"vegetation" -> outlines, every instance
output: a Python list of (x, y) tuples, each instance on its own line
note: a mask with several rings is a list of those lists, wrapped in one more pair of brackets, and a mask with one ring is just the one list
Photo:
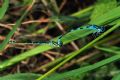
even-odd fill
[[(120, 29), (119, 31), (120, 23), (120, 0), (96, 0), (98, 1), (90, 0), (2, 0), (0, 8), (0, 43), (0, 76), (1, 74), (0, 80), (120, 80), (120, 68), (119, 64), (120, 56)], [(95, 25), (106, 29), (98, 35), (94, 34), (99, 30), (97, 29), (88, 29), (85, 27), (91, 25)], [(27, 44), (27, 43), (39, 41), (41, 42), (44, 41), (48, 42), (52, 41), (54, 43), (49, 44), (43, 44), (39, 45), (33, 44)], [(55, 43), (56, 44), (64, 44), (61, 46), (51, 46)], [(9, 45), (9, 41), (15, 41), (17, 42)], [(62, 34), (62, 38), (58, 38), (61, 36)]]

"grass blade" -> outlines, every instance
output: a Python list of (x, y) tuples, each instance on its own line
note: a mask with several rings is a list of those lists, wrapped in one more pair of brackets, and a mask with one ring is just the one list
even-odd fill
[(4, 17), (5, 13), (7, 10), (9, 6), (9, 0), (3, 0), (3, 3), (1, 7), (0, 8), (0, 19), (2, 19)]
[(120, 54), (120, 48), (118, 47), (113, 46), (105, 47), (96, 46), (94, 47), (103, 51), (105, 51), (111, 53)]
[[(10, 74), (6, 76), (0, 77), (0, 80), (35, 80), (39, 75), (40, 77), (40, 74), (28, 73), (18, 73), (14, 74)], [(29, 75), (29, 76), (28, 77), (28, 75)]]

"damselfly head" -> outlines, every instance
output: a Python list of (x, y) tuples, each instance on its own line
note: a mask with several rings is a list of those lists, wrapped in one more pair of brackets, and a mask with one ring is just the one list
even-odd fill
[(58, 48), (59, 47), (63, 46), (63, 42), (61, 41), (59, 42), (58, 42), (57, 46), (58, 44)]
[(90, 29), (96, 30), (98, 27), (97, 25), (90, 25), (86, 27)]
[(61, 39), (63, 35), (60, 35), (57, 41), (58, 48), (59, 46), (60, 48), (63, 44), (62, 40)]
[(105, 31), (105, 27), (103, 26), (100, 27), (102, 33), (103, 32)]

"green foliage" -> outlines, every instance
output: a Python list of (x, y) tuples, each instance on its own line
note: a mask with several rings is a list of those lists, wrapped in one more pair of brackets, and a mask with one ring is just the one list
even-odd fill
[(95, 6), (94, 8), (94, 12), (93, 10), (91, 17), (91, 20), (96, 20), (96, 19), (104, 14), (109, 11), (117, 7), (117, 1), (115, 0), (98, 0), (98, 1)]
[(38, 76), (40, 76), (40, 74), (28, 73), (17, 73), (15, 74), (11, 74), (1, 77), (0, 76), (0, 80), (33, 80), (37, 79)]
[[(120, 48), (115, 46), (109, 46), (111, 47), (105, 46), (100, 46), (97, 44), (96, 46), (96, 43), (102, 39), (105, 39), (106, 34), (107, 35), (118, 28), (120, 25), (120, 6), (116, 6), (118, 5), (116, 0), (99, 0), (95, 5), (76, 13), (70, 16), (80, 17), (84, 17), (83, 16), (88, 18), (88, 16), (88, 15), (83, 15), (88, 13), (92, 15), (91, 16), (89, 15), (89, 18), (91, 18), (91, 21), (87, 23), (92, 24), (100, 25), (109, 24), (112, 22), (114, 22), (114, 24), (110, 29), (106, 30), (106, 32), (102, 34), (98, 37), (83, 47), (78, 50), (68, 54), (70, 54), (70, 55), (66, 57), (66, 56), (58, 60), (55, 60), (56, 62), (48, 66), (55, 65), (53, 64), (60, 62), (60, 63), (45, 74), (41, 76), (41, 75), (30, 73), (21, 73), (13, 75), (9, 75), (2, 77), (0, 77), (0, 80), (39, 80), (78, 80), (83, 80), (86, 74), (90, 74), (89, 72), (95, 69), (97, 74), (101, 74), (103, 73), (104, 75), (108, 73), (111, 68), (109, 70), (109, 66), (106, 65), (112, 63), (115, 61), (120, 59), (120, 54), (119, 56), (120, 50)], [(87, 51), (88, 49), (93, 47), (95, 44), (95, 48), (106, 52), (114, 54), (110, 57), (102, 60), (93, 64), (66, 72), (49, 76), (53, 72), (61, 66), (67, 62), (72, 59), (76, 56), (80, 54), (82, 54), (83, 51)], [(9, 59), (4, 61), (0, 63), (0, 71), (1, 71), (23, 60), (49, 50), (57, 47), (52, 47), (48, 45), (41, 45), (37, 47), (22, 53)], [(91, 31), (86, 29), (87, 30), (76, 30), (68, 33), (63, 36), (62, 40), (64, 44), (64, 45), (69, 43), (80, 38), (83, 38), (94, 32), (92, 29)], [(4, 48), (7, 44), (9, 40), (16, 30), (20, 25), (22, 21), (25, 17), (27, 15), (28, 11), (26, 11), (16, 23), (12, 30), (11, 31), (6, 37), (6, 38), (0, 46), (0, 50), (3, 50)], [(50, 17), (51, 22), (59, 22), (63, 23), (68, 21), (68, 22), (72, 21), (72, 19), (68, 17), (64, 16), (61, 17), (61, 14), (59, 18), (59, 16), (56, 16)], [(55, 1), (55, 5), (52, 5), (56, 11), (57, 12), (59, 12), (57, 6)], [(112, 79), (115, 80), (119, 80), (118, 78), (120, 77), (116, 76)], [(28, 1), (24, 0), (24, 4), (28, 4), (29, 1)], [(41, 29), (42, 30), (39, 30), (41, 33), (45, 31)], [(58, 36), (57, 38), (51, 39), (53, 40), (57, 40)], [(95, 78), (100, 79), (102, 79), (103, 78), (97, 77)], [(79, 27), (85, 27), (85, 25), (81, 26)], [(93, 12), (90, 11), (93, 10)], [(97, 69), (100, 68), (100, 70)], [(42, 0), (44, 1), (46, 0)], [(32, 0), (30, 1), (31, 2)]]
[(116, 75), (111, 79), (114, 80), (120, 80), (120, 73)]
[(115, 55), (115, 56), (108, 58), (94, 64), (92, 64), (88, 66), (77, 69), (73, 70), (69, 72), (61, 73), (63, 74), (58, 74), (55, 76), (53, 76), (47, 80), (60, 80), (66, 78), (64, 79), (69, 78), (77, 78), (75, 77), (79, 78), (82, 76), (80, 75), (84, 75), (83, 74), (95, 69), (96, 69), (107, 64), (115, 61), (120, 59), (120, 55)]
[[(72, 55), (66, 59), (56, 66), (49, 71), (45, 74), (37, 79), (38, 80), (44, 79), (46, 77), (53, 72), (58, 68), (64, 64), (68, 61), (75, 57), (75, 56), (79, 54), (85, 50), (91, 47), (98, 41), (108, 34), (109, 33), (115, 30), (116, 29), (120, 26), (120, 22), (117, 23), (117, 24), (108, 30), (100, 36), (91, 42), (89, 43), (88, 44), (77, 51), (70, 54), (74, 54)], [(116, 14), (118, 10), (119, 11), (120, 6), (118, 6), (118, 7), (111, 10), (107, 12), (103, 15), (98, 18), (96, 18), (96, 19), (91, 21), (90, 24), (100, 24), (98, 25), (105, 23), (107, 21), (111, 21), (112, 18), (112, 20), (118, 18), (118, 15), (114, 15), (115, 12)], [(97, 68), (109, 63), (113, 62), (114, 60), (118, 60), (119, 59), (119, 55), (115, 56), (114, 56), (110, 58), (104, 60), (93, 65), (88, 66), (81, 68), (80, 69), (80, 74), (82, 74), (86, 72), (90, 71)], [(100, 21), (97, 19), (102, 19)], [(111, 6), (111, 4), (108, 5)], [(106, 8), (106, 6), (103, 7)], [(101, 11), (100, 12), (101, 14)], [(69, 76), (69, 73), (68, 74)]]
[[(110, 63), (110, 64), (103, 66), (99, 68), (88, 73), (86, 73), (86, 75), (84, 79), (83, 80), (97, 80), (95, 79), (100, 80), (104, 80), (107, 76), (108, 79), (114, 75), (119, 72), (116, 67), (113, 63)], [(90, 79), (88, 79), (88, 78), (89, 78)]]
[(2, 5), (0, 8), (0, 20), (4, 17), (5, 13), (7, 10), (9, 6), (9, 0), (3, 0)]
[(120, 47), (112, 46), (105, 46), (99, 47), (101, 46), (96, 46), (96, 48), (101, 50), (104, 51), (111, 53), (120, 54)]
[[(107, 10), (107, 11), (106, 13), (106, 9), (103, 14), (103, 10), (105, 9), (108, 7), (105, 6), (101, 8), (101, 6), (97, 5), (98, 7), (95, 8), (92, 15), (91, 19), (90, 24), (100, 24), (98, 23), (106, 24), (115, 20), (120, 16), (117, 11), (120, 9), (119, 5), (118, 7), (114, 7), (118, 5), (117, 4), (111, 9)], [(110, 6), (112, 5), (110, 4), (105, 4)], [(108, 3), (110, 2), (111, 4), (111, 1), (109, 0)], [(99, 12), (98, 9), (98, 8), (100, 8)], [(109, 14), (106, 14), (107, 12)], [(113, 0), (115, 1), (117, 0)], [(98, 13), (98, 14), (97, 15), (97, 13)], [(116, 15), (115, 16), (115, 14), (116, 14)], [(97, 17), (96, 18), (96, 16), (97, 16)], [(92, 18), (93, 17), (95, 18)]]

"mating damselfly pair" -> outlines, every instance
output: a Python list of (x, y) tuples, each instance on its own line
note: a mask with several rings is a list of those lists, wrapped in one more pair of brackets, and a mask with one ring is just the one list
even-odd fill
[[(15, 41), (9, 41), (9, 44), (35, 44), (36, 45), (47, 44), (51, 46), (60, 47), (63, 45), (62, 37), (65, 35), (60, 35), (57, 40), (58, 41), (52, 41), (54, 40), (49, 41), (45, 41), (31, 42), (22, 43), (18, 43)], [(84, 29), (94, 30), (93, 34), (96, 36), (97, 36), (103, 32), (105, 31), (104, 26), (90, 25), (89, 25), (85, 27), (80, 27), (74, 30), (69, 31), (72, 32), (76, 30), (86, 30)], [(67, 33), (66, 32), (66, 34), (67, 34)]]

